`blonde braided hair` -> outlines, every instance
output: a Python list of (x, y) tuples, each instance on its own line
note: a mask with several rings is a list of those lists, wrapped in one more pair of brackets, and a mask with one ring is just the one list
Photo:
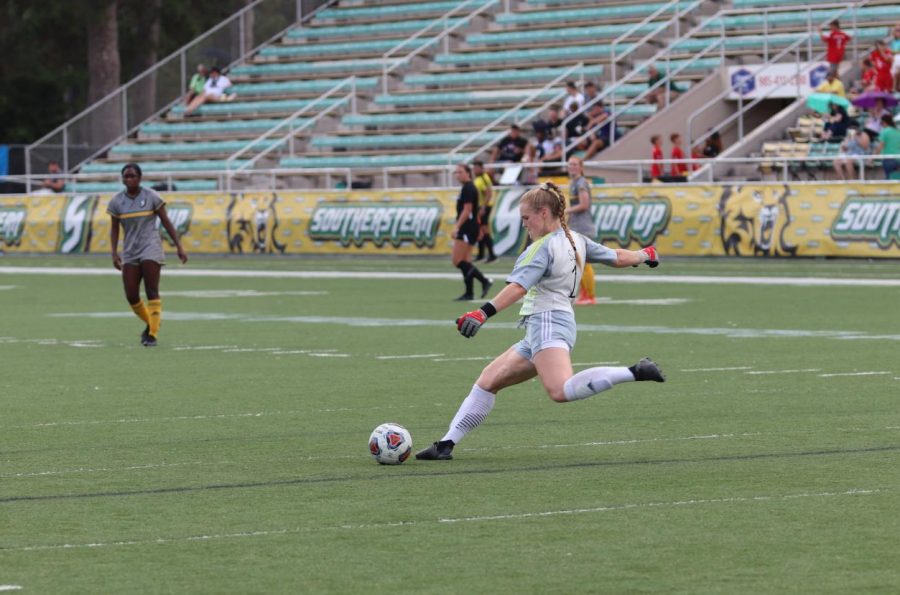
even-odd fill
[(545, 207), (549, 209), (553, 216), (559, 219), (562, 228), (575, 254), (577, 263), (580, 269), (583, 265), (582, 261), (577, 250), (576, 245), (568, 227), (566, 220), (566, 198), (562, 191), (557, 185), (552, 182), (545, 182), (538, 187), (529, 191), (522, 196), (521, 202), (527, 204), (534, 210), (538, 210)]

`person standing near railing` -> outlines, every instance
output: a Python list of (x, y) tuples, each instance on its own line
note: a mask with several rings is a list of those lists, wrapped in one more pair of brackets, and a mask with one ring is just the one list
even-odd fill
[[(686, 178), (689, 167), (685, 159), (685, 154), (682, 147), (682, 136), (678, 133), (674, 133), (670, 135), (670, 139), (672, 146), (670, 157), (673, 161), (671, 164), (671, 176), (675, 178)], [(686, 181), (684, 180), (672, 180), (675, 181)]]
[(844, 58), (845, 50), (852, 38), (840, 29), (839, 21), (835, 19), (828, 24), (829, 30), (827, 33), (823, 31), (823, 27), (819, 25), (818, 30), (820, 37), (827, 47), (826, 60), (833, 71), (838, 72), (840, 65)]
[(472, 171), (469, 165), (463, 164), (458, 164), (454, 173), (461, 186), (460, 192), (456, 204), (456, 211), (457, 219), (451, 234), (453, 240), (452, 255), (452, 264), (462, 272), (466, 292), (459, 297), (455, 301), (466, 301), (474, 299), (474, 292), (473, 287), (475, 279), (479, 280), (482, 286), (481, 298), (488, 294), (493, 281), (484, 276), (471, 262), (472, 258), (471, 248), (476, 244), (479, 232), (479, 225), (477, 217), (478, 207), (478, 192), (472, 180)]
[[(568, 216), (567, 224), (569, 228), (592, 240), (596, 240), (596, 229), (591, 212), (592, 195), (590, 185), (584, 175), (582, 159), (573, 156), (568, 160), (569, 192), (569, 207), (566, 212)], [(579, 297), (575, 300), (575, 305), (591, 305), (596, 304), (596, 282), (594, 272), (590, 263), (585, 261), (583, 274), (581, 279)]]
[(493, 195), (493, 186), (491, 176), (486, 172), (483, 161), (475, 160), (472, 166), (474, 178), (473, 182), (478, 192), (480, 230), (478, 244), (478, 255), (475, 262), (485, 260), (485, 264), (495, 261), (497, 258), (494, 252), (493, 241), (491, 234), (490, 217), (492, 209)]
[(664, 176), (664, 170), (663, 163), (664, 157), (662, 136), (658, 134), (653, 134), (650, 139), (652, 146), (651, 158), (653, 162), (650, 166), (650, 180), (658, 180)]
[[(897, 128), (893, 118), (889, 113), (882, 117), (882, 128), (878, 138), (879, 142), (879, 148), (877, 152), (883, 155), (900, 155), (900, 132)], [(895, 157), (882, 160), (885, 178), (889, 180), (894, 179), (893, 175), (900, 170), (900, 161)]]

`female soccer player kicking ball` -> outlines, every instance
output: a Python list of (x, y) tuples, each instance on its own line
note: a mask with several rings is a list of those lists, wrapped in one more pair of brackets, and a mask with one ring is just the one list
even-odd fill
[[(164, 200), (154, 191), (141, 186), (142, 170), (137, 164), (129, 163), (121, 169), (122, 181), (126, 189), (113, 196), (106, 211), (111, 217), (110, 240), (114, 267), (121, 271), (127, 300), (135, 314), (145, 322), (146, 327), (141, 336), (141, 344), (148, 347), (156, 346), (161, 319), (162, 306), (159, 294), (159, 285), (164, 256), (161, 237), (157, 225), (157, 218), (174, 242), (181, 263), (186, 263), (188, 259), (175, 230), (166, 213)], [(119, 230), (120, 224), (125, 232), (123, 252), (120, 257), (118, 252)], [(142, 279), (148, 300), (146, 306), (140, 297), (140, 286)]]
[(449, 430), (442, 439), (416, 454), (419, 460), (451, 460), (453, 447), (469, 432), (477, 427), (492, 410), (497, 391), (538, 376), (551, 399), (557, 403), (585, 399), (623, 382), (640, 381), (664, 382), (665, 378), (657, 365), (647, 357), (631, 367), (596, 367), (574, 374), (569, 353), (575, 344), (576, 330), (572, 301), (577, 295), (585, 261), (598, 262), (615, 267), (635, 266), (644, 263), (651, 267), (659, 265), (656, 250), (652, 246), (638, 251), (608, 248), (566, 228), (565, 197), (555, 185), (547, 183), (526, 193), (521, 199), (520, 213), (523, 224), (534, 243), (519, 257), (512, 272), (507, 278), (508, 285), (494, 298), (479, 309), (465, 314), (457, 320), (458, 331), (465, 337), (473, 337), (488, 318), (525, 297), (521, 310), (527, 336), (489, 364), (482, 372), (450, 424)]

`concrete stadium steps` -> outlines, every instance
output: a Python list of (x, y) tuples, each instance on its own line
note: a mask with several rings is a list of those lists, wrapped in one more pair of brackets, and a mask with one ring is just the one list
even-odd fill
[[(223, 172), (227, 170), (227, 159), (209, 159), (203, 160), (152, 161), (140, 164), (144, 174), (161, 173), (166, 172), (171, 173), (173, 177), (196, 178), (198, 172)], [(82, 166), (81, 173), (107, 177), (111, 174), (117, 175), (128, 161), (98, 160)], [(232, 167), (239, 167), (246, 164), (249, 160), (236, 160), (232, 162)]]
[(380, 59), (371, 58), (356, 60), (331, 60), (319, 62), (299, 62), (260, 64), (244, 64), (231, 69), (229, 76), (233, 83), (243, 83), (257, 81), (295, 81), (301, 77), (336, 76), (347, 77), (352, 75), (363, 76), (381, 75), (382, 71), (382, 63)]
[[(209, 159), (217, 157), (229, 157), (248, 146), (250, 141), (244, 140), (227, 140), (229, 141), (157, 142), (123, 143), (115, 146), (109, 152), (109, 159), (167, 160), (176, 157), (187, 160)], [(288, 144), (280, 139), (286, 132), (274, 138), (262, 140), (249, 149), (248, 156), (273, 147), (285, 146)]]
[(282, 158), (280, 168), (351, 168), (363, 170), (376, 170), (384, 167), (401, 166), (436, 166), (469, 161), (474, 157), (468, 154), (461, 154), (453, 156), (446, 153), (432, 153), (428, 154), (414, 153), (397, 153), (399, 154), (366, 155), (347, 155)]
[[(353, 6), (343, 6), (323, 9), (317, 15), (317, 22), (324, 24), (331, 24), (335, 25), (341, 23), (364, 24), (393, 21), (394, 22), (425, 18), (429, 17), (434, 18), (440, 17), (461, 4), (459, 1), (432, 1), (430, 2), (382, 3), (375, 5)], [(469, 10), (473, 10), (486, 4), (499, 4), (499, 0), (474, 0), (469, 6)]]
[(615, 25), (596, 25), (581, 27), (573, 27), (530, 30), (489, 30), (485, 32), (468, 35), (465, 39), (466, 45), (474, 51), (480, 48), (495, 46), (506, 48), (517, 47), (532, 47), (537, 44), (551, 43), (558, 44), (570, 42), (591, 43), (599, 39), (606, 41), (613, 40), (627, 32), (631, 32), (631, 39), (637, 38), (660, 29), (664, 21), (657, 21), (641, 25), (634, 23), (627, 23)]
[[(268, 100), (246, 101), (235, 100), (231, 102), (210, 103), (200, 106), (194, 113), (200, 116), (206, 116), (218, 118), (264, 116), (268, 117), (289, 116), (304, 108), (313, 104), (314, 100)], [(308, 113), (314, 114), (327, 108), (344, 103), (350, 104), (338, 97), (321, 100)], [(167, 117), (171, 120), (188, 121), (196, 116), (184, 116), (184, 105), (174, 106)]]

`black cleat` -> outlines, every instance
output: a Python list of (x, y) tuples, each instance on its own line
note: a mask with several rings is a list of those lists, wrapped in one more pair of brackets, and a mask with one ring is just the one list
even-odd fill
[(453, 300), (456, 301), (470, 301), (474, 299), (474, 296), (471, 294), (464, 294)]
[(499, 258), (495, 255), (491, 255), (483, 262), (486, 264), (488, 264), (493, 262), (497, 260)]
[(665, 382), (666, 379), (658, 365), (649, 358), (645, 357), (636, 364), (630, 368), (635, 377), (635, 381), (646, 381)]
[(146, 339), (142, 341), (142, 345), (146, 347), (156, 347), (158, 343), (156, 337), (153, 336), (148, 334)]
[(427, 448), (420, 451), (415, 455), (417, 460), (449, 460), (453, 459), (452, 452), (454, 445), (451, 441), (443, 441), (441, 442), (435, 442)]
[(150, 335), (149, 332), (149, 325), (147, 325), (143, 332), (142, 332), (140, 336), (142, 346), (143, 345), (144, 345)]
[(482, 289), (481, 298), (485, 298), (488, 294), (493, 284), (493, 280), (489, 278), (485, 278), (485, 281), (482, 282)]

